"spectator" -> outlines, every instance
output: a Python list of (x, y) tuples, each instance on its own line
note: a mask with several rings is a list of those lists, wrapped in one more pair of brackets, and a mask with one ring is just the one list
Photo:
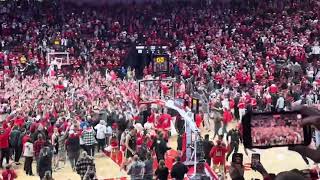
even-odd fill
[(47, 142), (45, 142), (43, 147), (40, 152), (39, 156), (38, 165), (38, 173), (40, 177), (40, 179), (43, 179), (45, 175), (45, 173), (49, 171), (52, 175), (52, 166), (53, 150), (50, 146), (49, 148), (49, 143)]
[(150, 152), (149, 151), (146, 155), (146, 160), (144, 162), (145, 167), (144, 168), (144, 174), (143, 179), (146, 180), (152, 180), (153, 178), (153, 172), (154, 174), (153, 167), (153, 161), (152, 156)]
[(10, 154), (9, 147), (9, 139), (10, 131), (7, 127), (7, 130), (2, 124), (2, 127), (0, 129), (0, 150), (1, 154), (0, 161), (0, 168), (2, 168), (3, 160), (3, 158), (6, 158), (6, 163), (9, 163), (9, 158)]
[(34, 153), (34, 150), (33, 145), (30, 139), (24, 144), (23, 150), (24, 149), (23, 155), (25, 158), (24, 169), (27, 175), (33, 176), (32, 169), (32, 165)]
[(96, 136), (98, 143), (98, 152), (103, 151), (105, 147), (106, 143), (107, 131), (107, 126), (106, 128), (105, 122), (104, 120), (100, 120), (99, 124), (94, 127), (94, 128), (97, 132)]
[(180, 161), (180, 157), (176, 157), (176, 159), (175, 163), (172, 168), (171, 173), (171, 177), (176, 179), (177, 180), (183, 180), (185, 175), (188, 171), (188, 167), (185, 165)]
[(19, 141), (21, 141), (20, 139), (21, 131), (20, 131), (18, 126), (14, 126), (12, 132), (11, 130), (10, 139), (10, 144), (12, 148), (12, 152), (14, 153), (14, 162), (18, 165), (20, 164), (19, 161), (20, 158), (22, 153), (22, 146), (19, 145)]
[(76, 166), (75, 166), (78, 159), (80, 155), (80, 140), (79, 135), (72, 130), (69, 131), (69, 136), (66, 141), (66, 145), (67, 153), (71, 166), (72, 170), (75, 171)]
[(154, 149), (157, 157), (158, 162), (162, 159), (164, 159), (164, 156), (167, 151), (167, 150), (171, 149), (167, 146), (167, 142), (164, 140), (163, 135), (164, 134), (160, 133), (158, 138), (156, 139), (155, 140), (153, 144)]
[(232, 180), (245, 180), (244, 177), (244, 166), (240, 164), (237, 164), (232, 162), (230, 168), (230, 176)]
[(159, 163), (159, 165), (155, 172), (156, 178), (156, 180), (166, 180), (168, 179), (169, 171), (167, 167), (165, 166), (165, 162), (164, 160), (160, 160)]
[(89, 165), (86, 173), (83, 179), (86, 180), (97, 180), (95, 170), (90, 166)]
[(280, 112), (284, 111), (285, 106), (285, 102), (284, 98), (282, 94), (280, 94), (279, 98), (277, 100), (276, 107), (278, 112)]
[(131, 163), (130, 167), (128, 171), (128, 175), (130, 175), (130, 178), (133, 180), (143, 180), (144, 178), (145, 166), (144, 162), (140, 161), (138, 156), (136, 155), (133, 156), (133, 161)]
[(45, 173), (44, 177), (40, 180), (54, 180), (52, 176), (52, 173), (49, 171), (45, 172)]
[(85, 146), (85, 150), (86, 150), (89, 156), (94, 156), (95, 150), (96, 139), (95, 138), (95, 132), (92, 127), (89, 126), (89, 127), (84, 126), (84, 129), (82, 133), (82, 138)]
[(125, 142), (126, 152), (126, 158), (130, 158), (133, 157), (134, 154), (136, 154), (136, 137), (135, 137), (137, 133), (137, 131), (134, 127), (130, 127), (130, 131), (126, 136)]
[(58, 154), (58, 160), (56, 165), (55, 163), (55, 170), (59, 169), (59, 162), (62, 161), (63, 163), (63, 167), (65, 166), (66, 162), (66, 141), (67, 133), (66, 135), (64, 131), (62, 131), (58, 137), (58, 143), (59, 147)]
[(77, 174), (79, 174), (81, 178), (81, 180), (84, 180), (84, 177), (87, 172), (88, 168), (92, 168), (94, 172), (95, 170), (96, 172), (95, 168), (95, 164), (93, 158), (89, 156), (88, 155), (86, 151), (82, 152), (82, 157), (77, 161), (76, 166), (76, 170)]
[(9, 163), (7, 166), (6, 164), (6, 168), (3, 172), (2, 170), (2, 179), (5, 180), (13, 180), (17, 178), (18, 177), (16, 172), (13, 170), (11, 165)]
[(203, 146), (204, 156), (209, 166), (211, 165), (211, 161), (210, 152), (213, 146), (214, 146), (213, 142), (209, 140), (209, 134), (206, 134), (204, 137)]
[(54, 128), (54, 130), (52, 131), (54, 131), (51, 137), (51, 143), (53, 146), (54, 150), (53, 159), (54, 169), (58, 168), (57, 167), (58, 162), (59, 164), (59, 155), (58, 157), (59, 151), (59, 135), (58, 128)]
[(211, 151), (210, 152), (210, 156), (212, 159), (214, 169), (218, 168), (220, 172), (224, 172), (225, 164), (225, 156), (228, 150), (225, 144), (222, 142), (223, 136), (220, 136), (216, 143), (216, 145), (212, 147)]
[(228, 161), (228, 159), (232, 152), (233, 153), (237, 153), (238, 151), (240, 142), (242, 142), (241, 135), (238, 129), (234, 128), (230, 130), (227, 135), (227, 140), (229, 143), (229, 136), (230, 138), (229, 149), (228, 153), (226, 157), (227, 161)]
[(36, 162), (36, 166), (37, 172), (39, 175), (39, 158), (41, 150), (44, 146), (45, 142), (43, 139), (43, 136), (40, 134), (39, 133), (38, 139), (35, 141), (33, 147), (34, 145), (34, 155)]

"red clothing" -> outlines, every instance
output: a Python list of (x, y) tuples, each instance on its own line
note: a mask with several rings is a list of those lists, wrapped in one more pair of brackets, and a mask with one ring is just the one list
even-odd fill
[(226, 109), (223, 113), (223, 123), (226, 124), (227, 124), (232, 121), (233, 117), (231, 112), (227, 110)]
[(170, 128), (172, 117), (168, 114), (162, 114), (160, 117), (160, 118), (157, 124), (157, 127), (161, 129), (166, 129)]
[(275, 94), (278, 92), (278, 89), (276, 85), (274, 84), (272, 84), (269, 88), (269, 92)]
[(110, 142), (112, 148), (118, 148), (118, 140), (116, 138), (112, 138)]
[(62, 85), (55, 85), (54, 88), (58, 90), (63, 90), (64, 88), (64, 86)]
[(54, 131), (55, 126), (51, 125), (47, 128), (48, 136), (51, 138)]
[(229, 101), (229, 105), (230, 109), (233, 109), (235, 105), (235, 103), (233, 99), (230, 99)]
[(34, 143), (34, 149), (35, 157), (38, 157), (40, 154), (40, 152), (45, 143), (45, 141), (41, 139), (42, 140), (36, 140)]
[(214, 164), (225, 164), (225, 155), (228, 151), (227, 147), (223, 144), (219, 146), (216, 146), (212, 147), (211, 151), (210, 152), (210, 157), (211, 157)]
[(18, 125), (16, 126), (22, 127), (23, 126), (25, 121), (23, 120), (25, 119), (19, 117), (14, 120), (14, 125)]
[(241, 109), (245, 109), (245, 103), (243, 101), (239, 101), (238, 108)]
[(17, 178), (17, 175), (15, 171), (10, 169), (6, 170), (8, 169), (4, 170), (2, 173), (2, 176), (3, 180), (13, 180)]
[(25, 143), (30, 139), (31, 139), (29, 135), (24, 135), (22, 139), (22, 145), (24, 146)]
[(33, 122), (30, 127), (30, 132), (33, 133), (35, 132), (39, 125), (39, 123), (37, 122)]
[(257, 102), (255, 98), (251, 98), (251, 106), (255, 107), (257, 104)]
[(200, 114), (197, 114), (195, 118), (196, 124), (198, 128), (199, 128), (203, 120)]
[(155, 121), (155, 114), (154, 113), (150, 113), (152, 114), (147, 118), (147, 122), (152, 123), (156, 122)]
[(5, 129), (1, 128), (0, 131), (0, 149), (9, 148), (9, 140), (10, 132), (11, 130), (9, 128)]

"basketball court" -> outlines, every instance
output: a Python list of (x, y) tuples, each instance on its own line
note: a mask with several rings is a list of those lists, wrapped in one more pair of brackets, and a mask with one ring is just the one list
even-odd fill
[[(298, 169), (304, 169), (308, 167), (298, 153), (288, 151), (287, 148), (273, 148), (266, 150), (257, 150), (256, 152), (261, 154), (261, 161), (269, 173), (276, 173), (297, 168)], [(128, 177), (124, 171), (121, 171), (119, 166), (108, 157), (101, 153), (95, 156), (95, 161), (96, 165), (97, 173), (99, 180), (112, 179), (120, 179), (123, 177)], [(68, 161), (65, 167), (53, 173), (53, 177), (57, 180), (80, 180), (80, 176), (73, 172)], [(245, 175), (245, 179), (257, 178), (262, 179), (261, 175), (257, 172), (250, 170), (250, 164), (251, 150), (248, 156), (245, 155), (244, 150), (242, 145), (239, 152), (244, 154), (244, 164), (246, 167)], [(26, 176), (23, 170), (23, 162), (22, 165), (14, 166), (18, 173), (18, 179), (29, 180), (37, 180), (40, 178), (37, 176)], [(172, 135), (169, 142), (169, 146), (176, 149), (176, 143), (177, 137)], [(206, 134), (207, 132), (203, 130), (201, 134)], [(35, 162), (32, 170), (35, 172)], [(231, 159), (229, 158), (229, 164)]]
[[(127, 176), (125, 172), (120, 170), (120, 167), (114, 162), (109, 158), (104, 155), (104, 154), (100, 153), (95, 156), (95, 161), (97, 173), (97, 176), (99, 180), (107, 180), (117, 178), (115, 179), (120, 179)], [(64, 168), (61, 169), (55, 172), (53, 172), (53, 178), (56, 180), (79, 180), (81, 179), (79, 175), (72, 171), (71, 167), (69, 162), (67, 162)], [(25, 180), (39, 180), (39, 176), (36, 175), (34, 176), (26, 176), (24, 171), (23, 170), (23, 162), (22, 164), (18, 166), (14, 166), (18, 174), (18, 179)], [(35, 173), (35, 163), (33, 163), (33, 171), (35, 175)]]
[[(299, 154), (287, 150), (287, 148), (271, 148), (273, 149), (261, 150), (256, 150), (255, 153), (260, 153), (261, 157), (261, 162), (269, 173), (274, 173), (276, 174), (280, 172), (295, 169), (304, 169), (309, 168)], [(179, 89), (175, 89), (175, 82), (171, 79), (160, 79), (155, 80), (150, 80), (139, 82), (139, 95), (142, 100), (147, 103), (154, 102), (157, 100), (164, 100), (175, 99), (177, 93), (179, 93)], [(120, 169), (119, 165), (106, 155), (101, 153), (95, 156), (95, 160), (98, 178), (102, 180), (111, 179), (120, 179), (126, 177), (128, 177), (125, 172)], [(75, 180), (80, 179), (80, 176), (73, 172), (70, 166), (69, 162), (67, 162), (65, 167), (53, 173), (53, 177), (57, 180)], [(260, 174), (250, 169), (251, 155), (252, 151), (248, 151), (249, 155), (245, 155), (243, 146), (241, 145), (239, 149), (239, 152), (244, 154), (245, 175), (245, 179), (249, 179), (253, 178), (262, 179)], [(23, 165), (13, 167), (18, 171), (18, 179), (29, 180), (38, 180), (39, 176), (26, 176), (23, 170)], [(175, 150), (177, 146), (177, 135), (172, 135), (169, 140), (168, 146)], [(209, 134), (212, 141), (213, 131), (209, 132), (202, 127), (200, 130), (201, 135)], [(229, 125), (229, 129), (236, 126), (235, 121)], [(230, 165), (231, 157), (226, 165)], [(35, 164), (34, 162), (33, 172), (35, 172)], [(215, 127), (210, 127), (212, 131)], [(310, 161), (311, 165), (313, 166), (312, 162)]]

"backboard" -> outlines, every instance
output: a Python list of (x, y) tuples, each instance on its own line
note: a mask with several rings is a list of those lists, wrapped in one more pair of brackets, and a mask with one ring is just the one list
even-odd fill
[(167, 78), (165, 79), (152, 79), (142, 80), (138, 81), (139, 93), (139, 103), (142, 104), (150, 103), (154, 102), (158, 100), (163, 100), (174, 99), (175, 97), (175, 79), (173, 78)]
[(69, 53), (70, 52), (51, 52), (47, 53), (47, 60), (46, 58), (48, 65), (57, 65), (59, 70), (60, 68), (61, 70), (61, 66), (65, 65), (69, 65), (70, 64)]

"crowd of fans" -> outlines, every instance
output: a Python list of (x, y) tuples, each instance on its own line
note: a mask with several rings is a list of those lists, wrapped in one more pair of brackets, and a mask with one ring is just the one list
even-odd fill
[[(316, 1), (249, 1), (225, 3), (224, 1), (208, 1), (206, 5), (202, 3), (173, 2), (163, 5), (150, 4), (138, 5), (117, 5), (110, 7), (97, 7), (83, 6), (57, 1), (27, 1), (21, 0), (0, 2), (0, 64), (1, 72), (0, 109), (2, 116), (0, 135), (1, 167), (3, 159), (8, 163), (11, 155), (14, 154), (14, 161), (18, 164), (22, 154), (25, 158), (24, 169), (27, 175), (33, 175), (32, 166), (33, 159), (37, 162), (36, 172), (42, 179), (50, 177), (52, 171), (58, 171), (67, 156), (73, 169), (84, 179), (94, 179), (95, 166), (90, 156), (94, 156), (97, 143), (99, 151), (110, 145), (112, 153), (123, 151), (126, 157), (124, 165), (133, 179), (138, 179), (145, 175), (152, 180), (150, 165), (152, 154), (146, 154), (147, 150), (155, 150), (160, 169), (155, 170), (159, 179), (164, 179), (169, 174), (163, 164), (164, 155), (169, 148), (166, 145), (173, 118), (178, 132), (178, 150), (185, 150), (183, 143), (183, 124), (180, 116), (169, 112), (162, 112), (160, 107), (139, 106), (139, 95), (135, 72), (135, 67), (123, 67), (131, 46), (139, 44), (169, 46), (171, 76), (177, 78), (176, 87), (180, 96), (188, 100), (196, 92), (201, 95), (201, 109), (196, 118), (197, 125), (214, 131), (214, 138), (219, 134), (218, 146), (223, 145), (221, 135), (231, 136), (232, 145), (230, 149), (236, 153), (240, 142), (240, 133), (235, 131), (227, 132), (228, 124), (233, 120), (240, 120), (246, 111), (282, 111), (291, 109), (292, 104), (319, 104), (320, 73), (319, 69), (320, 45), (320, 4)], [(46, 59), (47, 53), (66, 51), (70, 53), (71, 70), (67, 73), (56, 70), (55, 74), (48, 73), (49, 63)], [(148, 79), (153, 74), (151, 65), (144, 68), (144, 79)], [(83, 156), (79, 159), (81, 147), (84, 151)], [(225, 163), (224, 157), (216, 162)], [(146, 157), (143, 164), (139, 158)], [(180, 167), (175, 169), (184, 169), (181, 164), (177, 163)], [(170, 176), (176, 176), (173, 170)], [(316, 132), (317, 140), (320, 134)]]

